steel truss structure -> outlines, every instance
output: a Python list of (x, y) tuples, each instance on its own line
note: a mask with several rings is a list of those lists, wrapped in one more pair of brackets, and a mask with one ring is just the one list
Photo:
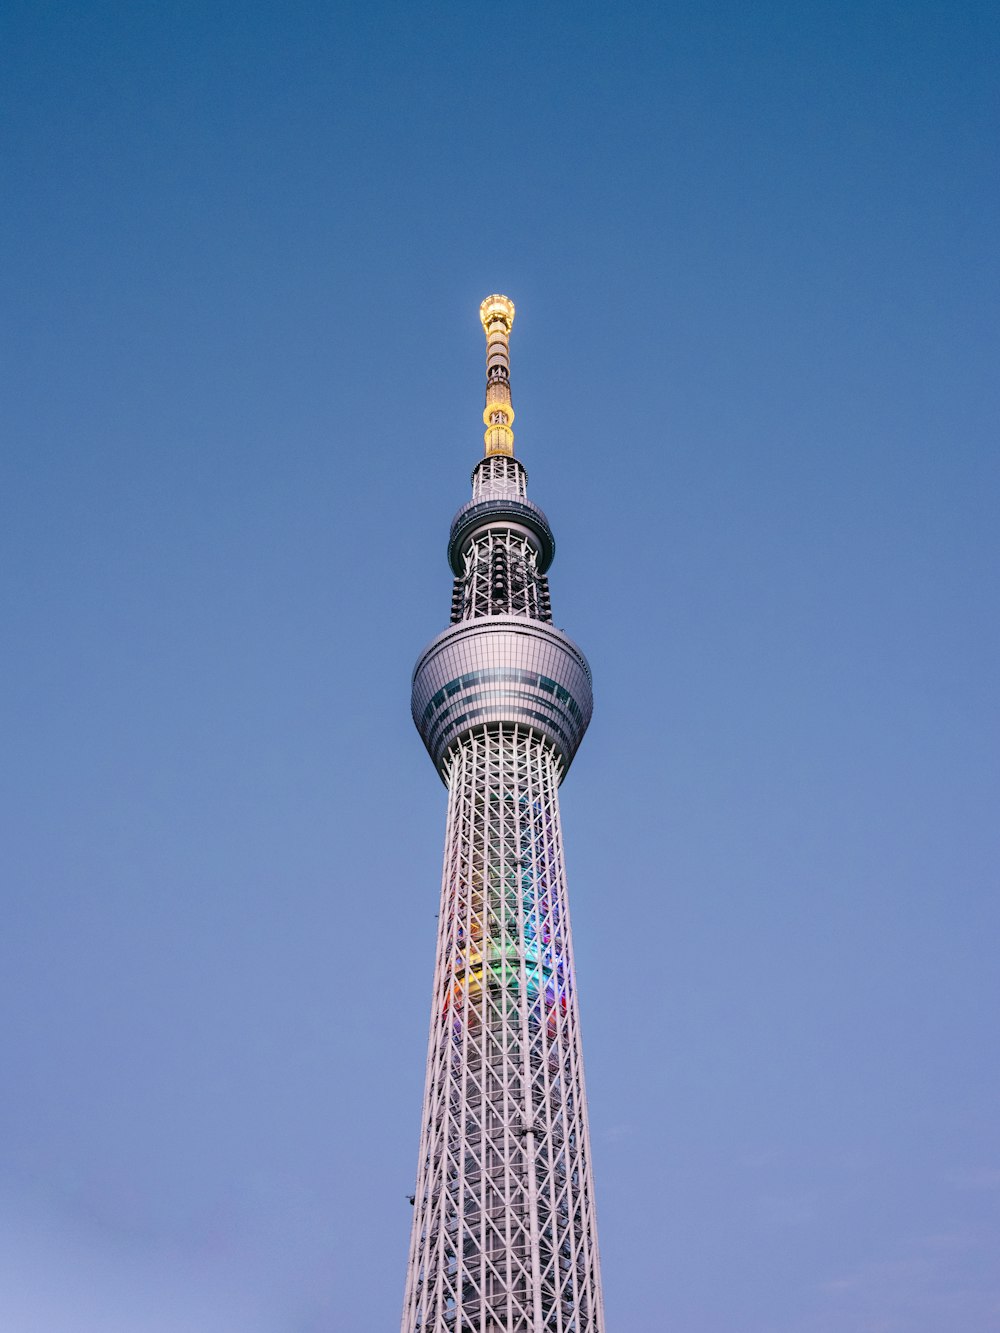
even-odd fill
[(512, 614), (551, 622), (551, 608), (547, 577), (538, 570), (535, 550), (529, 538), (507, 530), (488, 529), (476, 537), (465, 552), (463, 575), (455, 580), (452, 611), (453, 624), (477, 616)]
[(526, 474), (512, 453), (508, 342), (514, 307), (505, 297), (489, 297), (481, 309), (488, 347), (486, 456), (473, 473), (473, 500), (456, 515), (449, 551), (456, 578), (451, 627), (429, 644), (414, 670), (413, 717), (448, 789), (448, 815), (421, 1139), (402, 1333), (603, 1333), (604, 1324), (580, 1034), (557, 790), (586, 729), (592, 707), (589, 667), (578, 648), (551, 624), (546, 571), (555, 549), (545, 516), (526, 497)]

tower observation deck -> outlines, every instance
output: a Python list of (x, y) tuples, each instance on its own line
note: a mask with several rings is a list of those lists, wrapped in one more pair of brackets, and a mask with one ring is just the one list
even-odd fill
[(509, 348), (515, 306), (506, 296), (491, 295), (479, 307), (487, 342), (484, 455), (472, 472), (472, 498), (453, 519), (448, 548), (453, 584), (451, 623), (420, 655), (413, 676), (411, 712), (449, 796), (424, 1105), (401, 1333), (605, 1333), (581, 1045), (557, 790), (585, 734), (592, 712), (591, 670), (579, 648), (553, 624), (547, 577), (556, 547), (547, 518), (526, 496), (527, 473), (514, 454)]

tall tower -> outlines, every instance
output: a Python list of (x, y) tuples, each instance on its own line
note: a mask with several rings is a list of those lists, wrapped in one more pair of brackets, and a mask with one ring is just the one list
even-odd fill
[(547, 574), (555, 549), (545, 514), (526, 497), (526, 470), (514, 456), (508, 348), (515, 307), (505, 295), (491, 295), (479, 308), (487, 342), (485, 455), (472, 472), (472, 498), (454, 517), (447, 551), (454, 577), (450, 627), (433, 639), (416, 663), (412, 693), (413, 720), (448, 791), (447, 827), (424, 1105), (402, 1333), (603, 1333), (604, 1324), (580, 1035), (557, 790), (591, 721), (592, 693), (590, 668), (576, 644), (552, 625)]

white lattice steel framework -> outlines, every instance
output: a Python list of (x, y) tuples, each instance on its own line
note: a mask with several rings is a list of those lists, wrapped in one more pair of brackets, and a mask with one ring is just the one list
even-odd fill
[(507, 340), (515, 311), (506, 297), (493, 296), (480, 309), (487, 336), (486, 456), (473, 473), (473, 500), (455, 516), (449, 552), (455, 576), (451, 626), (423, 652), (414, 674), (413, 717), (448, 788), (448, 815), (423, 1119), (402, 1333), (603, 1333), (604, 1325), (583, 1070), (557, 790), (589, 723), (592, 704), (589, 669), (578, 647), (551, 624), (546, 573), (555, 548), (544, 514), (527, 500), (525, 470), (514, 457)]

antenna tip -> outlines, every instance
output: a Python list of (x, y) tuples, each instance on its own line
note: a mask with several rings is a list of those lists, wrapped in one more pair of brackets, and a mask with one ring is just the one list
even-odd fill
[(513, 323), (515, 312), (514, 304), (507, 296), (499, 294), (492, 294), (483, 300), (480, 306), (480, 318), (485, 331), (489, 325), (499, 319), (503, 321), (509, 333)]

